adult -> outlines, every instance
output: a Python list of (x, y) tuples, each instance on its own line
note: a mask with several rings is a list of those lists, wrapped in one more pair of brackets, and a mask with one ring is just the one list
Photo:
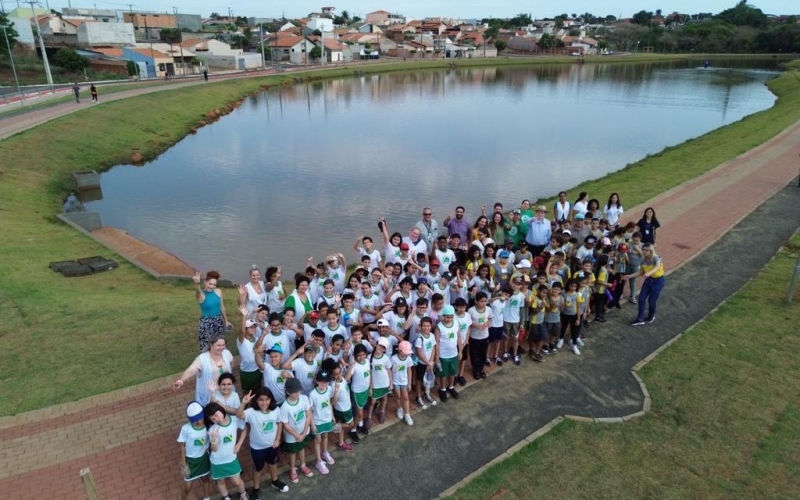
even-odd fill
[(506, 224), (505, 218), (502, 212), (495, 211), (491, 216), (489, 224), (489, 229), (491, 238), (495, 241), (499, 243), (504, 243), (506, 240), (506, 232), (505, 228)]
[(471, 230), (470, 223), (464, 218), (465, 212), (465, 208), (462, 206), (457, 206), (455, 210), (455, 218), (452, 218), (449, 213), (443, 222), (443, 224), (448, 230), (448, 236), (452, 237), (457, 234), (459, 237), (461, 245), (466, 245), (471, 241), (470, 234)]
[(525, 198), (521, 203), (520, 209), (522, 222), (527, 226), (530, 220), (534, 218), (534, 213), (531, 208), (531, 204), (529, 200)]
[[(622, 279), (626, 281), (643, 275), (644, 279), (638, 298), (638, 314), (636, 319), (630, 325), (637, 326), (652, 323), (655, 319), (657, 302), (661, 292), (665, 285), (665, 271), (663, 261), (655, 252), (653, 245), (645, 243), (642, 247), (642, 251), (643, 255), (640, 268), (638, 272), (623, 276)], [(647, 302), (647, 314), (645, 317), (645, 310)]]
[(602, 214), (600, 210), (600, 204), (599, 200), (595, 199), (590, 199), (587, 204), (587, 209), (586, 214), (592, 213), (592, 219), (602, 219)]
[(652, 207), (646, 208), (642, 217), (636, 224), (641, 235), (641, 242), (655, 245), (656, 241), (656, 231), (660, 226), (654, 210)]
[(244, 284), (239, 286), (239, 296), (238, 305), (247, 307), (247, 315), (251, 313), (260, 305), (267, 304), (268, 298), (264, 283), (261, 279), (260, 269), (255, 265), (250, 266), (250, 281)]
[(212, 393), (209, 389), (209, 385), (215, 386), (222, 373), (232, 373), (234, 362), (233, 356), (226, 347), (226, 340), (222, 335), (210, 339), (208, 350), (198, 355), (192, 363), (172, 385), (174, 391), (181, 389), (188, 380), (195, 376), (195, 400), (204, 406), (210, 402)]
[(573, 220), (575, 215), (580, 215), (585, 216), (588, 206), (588, 192), (580, 192), (577, 200), (573, 204), (572, 212), (573, 214)]
[(549, 220), (545, 218), (547, 211), (545, 206), (541, 205), (536, 208), (536, 216), (528, 222), (529, 227), (525, 238), (534, 257), (540, 255), (548, 244), (552, 233), (552, 228)]
[(269, 311), (281, 314), (284, 309), (284, 300), (286, 296), (280, 279), (282, 272), (280, 267), (268, 267), (265, 272), (266, 282), (265, 280), (264, 286), (267, 297), (267, 304)]
[(619, 196), (616, 192), (611, 194), (607, 203), (603, 211), (606, 220), (610, 229), (619, 226), (619, 218), (624, 212), (624, 210), (620, 200)]
[(98, 102), (98, 94), (97, 89), (94, 84), (91, 84), (90, 89), (91, 100), (94, 104)]
[(76, 103), (80, 103), (80, 86), (79, 86), (76, 81), (72, 87), (73, 92), (75, 97)]
[(422, 210), (422, 219), (416, 223), (415, 228), (417, 228), (426, 244), (428, 249), (433, 249), (439, 235), (439, 229), (438, 224), (435, 219), (432, 218), (432, 210), (427, 207)]
[(484, 215), (482, 215), (477, 218), (472, 230), (471, 235), (473, 240), (480, 240), (485, 239), (480, 236), (482, 230), (486, 236), (491, 238), (491, 234), (489, 228), (489, 223), (488, 218)]
[(574, 214), (574, 225), (571, 230), (571, 234), (577, 241), (576, 245), (583, 245), (585, 238), (589, 236), (592, 232), (590, 222), (588, 224), (584, 219), (584, 214)]
[(511, 239), (514, 243), (514, 248), (519, 248), (520, 243), (524, 240), (528, 227), (521, 219), (521, 209), (516, 209), (512, 211), (510, 219), (506, 222), (506, 237)]
[(222, 293), (217, 287), (218, 281), (221, 275), (216, 271), (207, 271), (203, 287), (200, 286), (201, 278), (200, 272), (196, 272), (193, 278), (196, 287), (195, 296), (200, 306), (201, 312), (201, 316), (198, 327), (198, 338), (201, 353), (208, 347), (209, 339), (215, 336), (220, 336), (224, 335), (226, 328), (232, 328), (232, 324), (227, 319)]
[(427, 241), (423, 238), (420, 230), (415, 226), (410, 231), (407, 237), (403, 238), (403, 242), (408, 244), (410, 253), (414, 260), (418, 254), (428, 254), (429, 250), (433, 248), (433, 245), (428, 245)]
[(313, 309), (313, 303), (309, 291), (310, 279), (304, 275), (298, 275), (295, 281), (296, 287), (295, 289), (284, 302), (284, 310), (292, 309), (295, 313), (295, 317), (298, 322), (309, 312)]
[(571, 203), (567, 199), (567, 194), (564, 190), (558, 193), (558, 201), (555, 202), (554, 207), (554, 222), (562, 222), (566, 220), (570, 220), (572, 217), (572, 207)]

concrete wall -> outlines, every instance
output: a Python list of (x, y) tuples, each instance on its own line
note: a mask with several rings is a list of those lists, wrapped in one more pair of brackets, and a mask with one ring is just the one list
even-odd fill
[(78, 43), (90, 46), (97, 45), (120, 45), (118, 46), (133, 45), (135, 42), (135, 38), (133, 25), (129, 23), (113, 23), (91, 22), (89, 23), (84, 23), (78, 27), (77, 33)]
[(14, 30), (18, 33), (18, 42), (31, 48), (35, 46), (35, 39), (33, 34), (31, 22), (25, 18), (9, 18)]
[(202, 56), (207, 63), (210, 69), (219, 70), (247, 70), (258, 69), (262, 67), (262, 59), (261, 54), (222, 55), (216, 55), (210, 54)]
[(178, 14), (176, 17), (177, 22), (180, 26), (183, 31), (187, 30), (193, 32), (201, 32), (202, 30), (201, 15), (182, 14)]
[(107, 9), (70, 8), (62, 8), (62, 15), (67, 17), (72, 16), (87, 17), (96, 19), (105, 22), (123, 22), (122, 11)]

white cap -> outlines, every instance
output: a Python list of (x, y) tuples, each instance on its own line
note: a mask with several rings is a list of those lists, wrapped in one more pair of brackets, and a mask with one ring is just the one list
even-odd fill
[(257, 325), (257, 323), (255, 321), (251, 320), (247, 320), (245, 324), (246, 328), (249, 328)]
[(515, 266), (518, 268), (524, 269), (529, 268), (531, 268), (531, 263), (529, 260), (525, 259), (523, 259)]
[(379, 327), (389, 327), (390, 325), (388, 321), (384, 319), (379, 319), (376, 324)]
[(187, 407), (186, 413), (188, 418), (192, 422), (200, 421), (203, 417), (203, 406), (196, 401), (192, 401)]
[(379, 338), (377, 342), (379, 344), (378, 345), (382, 346), (387, 351), (390, 347), (390, 341), (386, 338)]

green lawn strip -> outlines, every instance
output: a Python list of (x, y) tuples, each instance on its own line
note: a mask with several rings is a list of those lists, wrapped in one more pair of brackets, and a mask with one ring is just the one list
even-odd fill
[[(127, 163), (134, 148), (150, 160), (184, 137), (209, 110), (222, 108), (263, 86), (292, 82), (298, 73), (287, 73), (271, 77), (228, 80), (124, 99), (68, 115), (0, 142), (0, 229), (5, 238), (0, 250), (0, 309), (10, 319), (0, 324), (0, 337), (4, 344), (0, 359), (0, 415), (8, 415), (112, 390), (179, 371), (193, 359), (197, 310), (189, 285), (158, 283), (111, 252), (56, 220), (62, 195), (69, 189), (69, 172), (90, 168), (101, 172), (119, 163)], [(779, 99), (773, 108), (674, 148), (585, 187), (590, 193), (605, 193), (616, 190), (630, 207), (680, 182), (672, 177), (691, 178), (771, 137), (800, 117), (800, 76), (791, 72), (769, 83)], [(66, 279), (46, 268), (49, 262), (101, 254), (122, 261), (121, 268), (105, 275)], [(315, 78), (352, 76), (352, 67), (310, 75)], [(227, 291), (226, 302), (231, 318), (236, 318), (234, 294)], [(382, 71), (377, 65), (358, 70)], [(408, 64), (383, 65), (408, 69)]]
[[(797, 258), (797, 248), (781, 251), (758, 276), (712, 314), (640, 371), (652, 398), (651, 413), (623, 424), (589, 424), (566, 421), (500, 464), (493, 466), (451, 497), (455, 499), (529, 499), (532, 491), (541, 498), (657, 498), (661, 499), (800, 498), (800, 373), (795, 354), (800, 346), (795, 324), (800, 312), (800, 302), (785, 304), (786, 287)], [(799, 234), (792, 241), (800, 244)]]

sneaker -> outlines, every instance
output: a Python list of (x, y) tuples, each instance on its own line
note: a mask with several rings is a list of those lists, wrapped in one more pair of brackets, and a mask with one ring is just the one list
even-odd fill
[(506, 362), (510, 359), (510, 356), (508, 352), (505, 352), (502, 357), (502, 359), (505, 363)]
[(631, 297), (629, 300), (630, 303), (633, 304), (637, 304), (637, 300), (636, 297)]
[(646, 321), (646, 323), (651, 324), (649, 323), (653, 323), (655, 320), (655, 316), (653, 316), (649, 318)]
[(577, 345), (573, 345), (572, 348), (572, 352), (577, 355), (579, 355), (581, 354), (579, 349)]
[(448, 388), (447, 391), (454, 400), (456, 400), (460, 398), (459, 394), (458, 393), (453, 386), (452, 388)]
[(405, 423), (409, 426), (413, 426), (414, 424), (413, 420), (410, 414), (406, 414), (404, 418)]
[(338, 444), (338, 448), (341, 450), (346, 451), (353, 451), (353, 449), (354, 449), (352, 445), (346, 442), (343, 442)]
[(323, 461), (318, 461), (315, 466), (318, 471), (323, 475), (325, 475), (329, 474), (329, 471), (326, 465)]
[(582, 339), (579, 337), (577, 340), (577, 345), (583, 347), (585, 345)]
[(422, 410), (426, 410), (428, 407), (421, 397), (419, 397), (416, 399), (416, 403), (419, 409), (420, 408)]
[(561, 349), (563, 347), (564, 341), (563, 339), (559, 339), (556, 345), (557, 350), (558, 349)]
[(497, 357), (496, 359), (495, 357), (495, 362), (498, 367), (503, 365), (503, 360), (500, 359), (502, 358)]
[(601, 317), (602, 318), (596, 318), (595, 321), (599, 323), (604, 323), (606, 322), (605, 318)]
[(289, 470), (289, 477), (291, 482), (293, 483), (297, 483), (299, 482), (299, 478), (298, 473), (296, 468), (293, 468)]
[(487, 366), (490, 366), (491, 364), (491, 360), (487, 357), (484, 364)]
[(480, 374), (480, 378), (482, 379), (486, 379), (487, 377), (487, 373), (484, 371), (483, 370)]
[(313, 473), (309, 467), (305, 464), (304, 464), (299, 468), (300, 472), (304, 474), (307, 477), (313, 477)]
[(515, 355), (513, 359), (514, 364), (518, 366), (522, 365), (521, 364), (521, 360), (519, 355)]
[(636, 319), (629, 324), (632, 326), (637, 326), (644, 325), (645, 323), (645, 321), (638, 319)]
[(383, 411), (377, 412), (377, 416), (379, 424), (381, 424), (385, 423), (386, 418), (385, 415), (385, 411), (381, 410)]
[(358, 444), (360, 442), (360, 438), (356, 430), (350, 430), (348, 434), (351, 440), (354, 444)]
[(558, 352), (558, 348), (557, 344), (553, 343), (554, 344), (550, 344), (550, 350), (552, 354), (557, 354)]
[(549, 347), (550, 346), (546, 346), (542, 349), (542, 353), (546, 355), (550, 355), (551, 353)]
[(324, 462), (328, 465), (334, 465), (335, 461), (328, 451), (325, 451), (321, 453), (321, 457)]
[(446, 402), (447, 400), (447, 391), (444, 389), (439, 389), (438, 394), (439, 394), (439, 398), (441, 401), (442, 402)]
[(432, 407), (437, 405), (437, 404), (436, 400), (433, 399), (429, 393), (425, 393), (425, 395), (423, 396), (426, 402)]
[(260, 500), (259, 496), (260, 492), (259, 490), (255, 490), (255, 489), (250, 492), (249, 497), (250, 500)]
[(333, 433), (338, 434), (341, 430), (341, 425), (338, 423), (336, 423), (333, 428), (332, 431)]
[(286, 484), (279, 480), (276, 480), (271, 482), (272, 487), (279, 491), (280, 492), (284, 493), (289, 491), (289, 487)]
[(463, 387), (464, 386), (466, 386), (467, 382), (465, 378), (462, 376), (457, 376), (456, 378), (456, 382)]
[(371, 433), (370, 432), (369, 428), (364, 425), (360, 426), (358, 426), (358, 433), (359, 431), (362, 435), (367, 436)]
[(398, 408), (396, 413), (397, 417), (399, 420), (403, 420), (404, 416), (404, 412), (403, 408)]

